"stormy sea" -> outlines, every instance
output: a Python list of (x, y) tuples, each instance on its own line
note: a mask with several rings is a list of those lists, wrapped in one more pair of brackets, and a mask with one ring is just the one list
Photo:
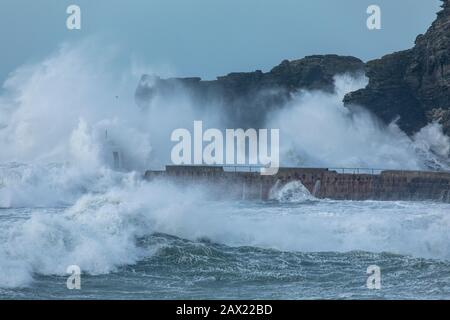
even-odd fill
[[(135, 105), (133, 94), (139, 75), (151, 72), (133, 64), (126, 68), (113, 68), (115, 51), (102, 46), (101, 58), (84, 43), (73, 46), (65, 45), (42, 61), (19, 68), (4, 83), (0, 98), (0, 299), (368, 299), (450, 299), (450, 204), (437, 202), (369, 201), (338, 201), (314, 198), (299, 182), (287, 185), (273, 193), (268, 201), (242, 201), (212, 200), (206, 187), (182, 187), (163, 180), (147, 181), (142, 178), (145, 170), (169, 163), (171, 130), (189, 126), (199, 115), (213, 127), (220, 127), (221, 116), (216, 112), (198, 111), (181, 92), (177, 97), (157, 97), (154, 104), (144, 110)], [(410, 138), (394, 123), (383, 127), (363, 108), (351, 112), (342, 105), (343, 94), (365, 86), (367, 79), (342, 75), (335, 78), (335, 93), (317, 91), (301, 92), (287, 106), (280, 106), (267, 121), (267, 126), (280, 128), (281, 157), (282, 165), (313, 167), (344, 167), (425, 170), (435, 169), (448, 170), (449, 138), (443, 134), (439, 124), (432, 123)], [(368, 266), (380, 267), (381, 289), (371, 291), (367, 286)], [(69, 267), (76, 265), (81, 269), (79, 290), (68, 290)], [(111, 150), (121, 150), (123, 164), (118, 171), (111, 162)]]
[[(225, 202), (207, 201), (202, 190), (188, 192), (170, 184), (142, 182), (134, 176), (107, 177), (118, 180), (116, 186), (82, 195), (72, 206), (20, 207), (0, 210), (1, 241), (0, 256), (0, 298), (6, 299), (282, 299), (450, 299), (449, 204), (422, 202), (335, 201), (314, 199), (300, 188), (281, 190), (276, 199), (264, 202)], [(369, 290), (366, 285), (367, 268), (372, 265), (380, 266), (382, 278), (381, 290)], [(77, 264), (82, 270), (80, 290), (68, 290), (66, 267)]]

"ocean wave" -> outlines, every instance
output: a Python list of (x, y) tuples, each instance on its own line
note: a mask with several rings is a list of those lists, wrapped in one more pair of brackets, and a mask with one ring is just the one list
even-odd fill
[[(172, 184), (159, 181), (146, 182), (135, 176), (124, 174), (120, 183), (104, 192), (89, 193), (82, 196), (70, 207), (50, 212), (46, 209), (36, 210), (24, 219), (6, 221), (1, 214), (0, 287), (29, 285), (32, 281), (34, 274), (65, 275), (68, 265), (79, 265), (83, 271), (89, 274), (104, 274), (117, 271), (120, 266), (132, 265), (152, 256), (164, 247), (161, 243), (149, 243), (141, 240), (156, 234), (164, 234), (191, 241), (205, 243), (209, 241), (229, 247), (243, 247), (262, 248), (284, 252), (348, 252), (356, 250), (371, 252), (387, 252), (436, 259), (450, 259), (450, 218), (446, 214), (449, 208), (448, 204), (409, 202), (383, 202), (373, 201), (361, 202), (324, 200), (285, 205), (264, 205), (248, 202), (244, 205), (225, 201), (208, 201), (208, 190), (183, 189)], [(186, 261), (194, 262), (208, 252), (208, 246), (199, 245), (200, 255), (185, 255)], [(169, 241), (165, 250), (176, 250), (176, 244)], [(13, 214), (21, 214), (12, 209)]]

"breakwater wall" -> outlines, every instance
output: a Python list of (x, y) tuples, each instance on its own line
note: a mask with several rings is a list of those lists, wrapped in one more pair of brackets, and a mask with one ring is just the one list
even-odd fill
[(206, 184), (210, 190), (223, 197), (241, 199), (260, 199), (265, 200), (270, 198), (271, 191), (276, 185), (279, 187), (293, 181), (300, 181), (315, 197), (339, 200), (426, 200), (450, 202), (450, 172), (403, 171), (391, 170), (362, 170), (358, 169), (348, 170), (341, 169), (337, 170), (318, 168), (280, 168), (278, 174), (271, 176), (260, 175), (259, 170), (247, 171), (240, 171), (236, 169), (216, 166), (166, 166), (166, 170), (158, 171), (149, 170), (145, 174), (145, 178), (149, 180), (158, 179), (168, 179), (184, 185), (199, 184)]

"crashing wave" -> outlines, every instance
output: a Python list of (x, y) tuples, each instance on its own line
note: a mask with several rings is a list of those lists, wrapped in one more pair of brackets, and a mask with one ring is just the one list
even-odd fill
[(290, 203), (303, 202), (309, 200), (314, 200), (316, 199), (303, 184), (299, 181), (292, 181), (284, 185), (281, 185), (281, 182), (278, 180), (275, 185), (270, 192), (269, 199), (284, 203)]

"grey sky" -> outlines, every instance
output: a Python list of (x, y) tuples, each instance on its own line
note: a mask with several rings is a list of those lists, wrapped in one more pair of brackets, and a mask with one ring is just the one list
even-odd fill
[[(434, 19), (441, 3), (437, 0), (191, 0), (0, 0), (0, 82), (4, 80), (7, 74), (23, 63), (38, 60), (55, 50), (61, 42), (79, 39), (95, 34), (122, 48), (126, 56), (134, 56), (152, 65), (168, 65), (180, 76), (198, 76), (209, 78), (235, 71), (268, 70), (282, 60), (298, 58), (312, 54), (333, 53), (356, 56), (364, 60), (376, 58), (391, 52), (411, 47), (417, 34), (423, 33)], [(68, 31), (65, 26), (67, 16), (66, 9), (69, 4), (78, 4), (82, 10), (82, 31)], [(366, 27), (366, 8), (371, 4), (378, 4), (382, 10), (382, 31), (369, 31)]]

